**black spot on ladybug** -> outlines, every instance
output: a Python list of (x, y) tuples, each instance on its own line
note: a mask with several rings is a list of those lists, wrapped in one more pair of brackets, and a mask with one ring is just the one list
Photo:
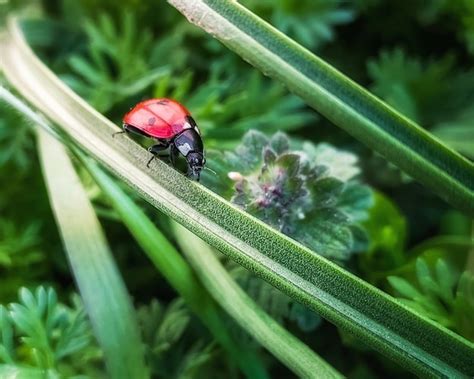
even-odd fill
[(154, 125), (154, 124), (156, 120), (156, 119), (155, 117), (151, 117), (150, 119), (149, 117), (148, 123), (150, 126)]
[(157, 102), (156, 103), (156, 104), (163, 105), (169, 104), (167, 103), (170, 101), (166, 100), (161, 100)]

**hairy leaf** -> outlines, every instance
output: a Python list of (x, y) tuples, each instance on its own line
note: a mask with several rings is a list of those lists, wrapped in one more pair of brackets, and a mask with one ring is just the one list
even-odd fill
[[(364, 250), (367, 244), (367, 238), (362, 228), (355, 230), (356, 222), (366, 219), (368, 209), (372, 204), (371, 189), (354, 181), (348, 181), (360, 171), (355, 164), (357, 159), (354, 155), (344, 152), (340, 152), (326, 144), (316, 147), (308, 142), (303, 144), (304, 151), (290, 150), (290, 139), (284, 133), (278, 133), (269, 138), (257, 131), (249, 131), (234, 151), (208, 152), (209, 160), (217, 162), (219, 175), (225, 175), (234, 181), (232, 194), (230, 200), (248, 212), (285, 234), (290, 236), (326, 257), (339, 262), (347, 261), (353, 252)], [(231, 190), (222, 189), (223, 183), (217, 183), (214, 176), (205, 172), (203, 176), (203, 182), (224, 196)]]

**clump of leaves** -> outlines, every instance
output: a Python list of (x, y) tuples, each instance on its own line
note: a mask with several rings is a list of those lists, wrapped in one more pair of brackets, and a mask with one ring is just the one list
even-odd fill
[(351, 21), (355, 18), (355, 10), (349, 6), (346, 2), (339, 0), (324, 0), (302, 1), (295, 2), (290, 0), (281, 0), (277, 2), (270, 0), (262, 0), (258, 1), (250, 0), (244, 0), (243, 4), (269, 20), (276, 27), (301, 43), (311, 48), (317, 48), (326, 43), (334, 39), (335, 35), (334, 29), (338, 25), (347, 23)]
[(69, 58), (69, 63), (74, 75), (64, 75), (64, 80), (75, 90), (84, 97), (97, 109), (102, 112), (108, 111), (116, 104), (125, 99), (138, 94), (168, 72), (165, 67), (151, 68), (147, 60), (153, 48), (153, 39), (150, 30), (140, 27), (137, 20), (131, 12), (124, 12), (118, 27), (109, 15), (101, 14), (97, 23), (87, 19), (84, 25), (88, 40), (87, 56), (75, 55)]
[(34, 293), (25, 288), (21, 288), (19, 292), (20, 303), (12, 303), (7, 306), (0, 305), (0, 362), (12, 366), (36, 368), (49, 375), (48, 377), (61, 377), (79, 373), (86, 374), (94, 371), (90, 365), (93, 358), (99, 355), (98, 350), (93, 343), (91, 329), (84, 310), (78, 300), (78, 296), (74, 297), (74, 307), (69, 307), (58, 302), (56, 292), (51, 288), (38, 287)]
[(247, 211), (275, 228), (301, 242), (317, 252), (338, 262), (347, 261), (354, 252), (365, 249), (367, 241), (365, 233), (358, 223), (367, 216), (367, 211), (372, 203), (372, 194), (369, 188), (358, 183), (354, 178), (358, 172), (356, 156), (345, 152), (340, 152), (326, 144), (315, 146), (309, 143), (302, 144), (302, 150), (290, 150), (290, 140), (284, 133), (277, 133), (270, 138), (259, 132), (251, 131), (244, 136), (241, 144), (233, 151), (217, 152), (209, 152), (209, 161), (218, 174), (215, 178), (208, 174), (203, 175), (203, 182)]
[[(147, 360), (154, 377), (179, 378), (187, 378), (196, 377), (200, 370), (215, 357), (214, 344), (207, 344), (202, 340), (189, 340), (191, 317), (190, 313), (183, 300), (178, 298), (166, 306), (154, 299), (148, 306), (143, 306), (137, 311), (142, 331), (143, 340), (145, 343)], [(206, 374), (200, 376), (210, 377)]]
[(418, 258), (416, 262), (416, 275), (418, 283), (418, 288), (405, 279), (397, 276), (389, 276), (387, 279), (396, 292), (401, 296), (400, 300), (412, 308), (469, 339), (474, 340), (474, 325), (471, 318), (474, 313), (474, 275), (466, 270), (461, 274), (454, 266), (444, 259), (439, 258), (431, 268), (423, 258)]

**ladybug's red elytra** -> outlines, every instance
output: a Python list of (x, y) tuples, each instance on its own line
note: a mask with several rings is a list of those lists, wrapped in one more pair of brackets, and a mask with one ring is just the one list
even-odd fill
[(150, 99), (139, 103), (126, 114), (123, 119), (123, 128), (125, 132), (131, 132), (155, 139), (158, 142), (148, 149), (153, 155), (146, 166), (161, 152), (169, 148), (169, 156), (173, 166), (179, 153), (186, 158), (188, 166), (188, 176), (199, 181), (201, 171), (204, 167), (205, 161), (203, 149), (203, 144), (198, 126), (191, 116), (189, 111), (181, 104), (176, 101), (165, 98), (160, 98), (156, 99)]

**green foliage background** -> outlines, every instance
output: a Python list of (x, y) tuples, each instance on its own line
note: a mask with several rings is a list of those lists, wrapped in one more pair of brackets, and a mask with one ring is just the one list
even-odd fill
[[(209, 166), (218, 174), (203, 174), (203, 184), (288, 235), (319, 251), (369, 282), (398, 297), (414, 310), (474, 341), (474, 330), (468, 316), (474, 313), (474, 254), (472, 220), (451, 208), (394, 167), (305, 106), (279, 84), (264, 77), (218, 43), (194, 27), (164, 1), (7, 1), (0, 4), (5, 11), (21, 10), (29, 19), (22, 24), (31, 46), (63, 80), (101, 112), (119, 124), (123, 114), (141, 98), (171, 96), (189, 107), (204, 134)], [(425, 1), (339, 0), (270, 1), (242, 0), (243, 4), (319, 55), (470, 159), (474, 158), (474, 7), (471, 1)], [(35, 147), (33, 129), (11, 110), (0, 104), (0, 304), (0, 363), (26, 365), (55, 371), (61, 377), (80, 375), (95, 377), (105, 376), (101, 353), (91, 335), (79, 301), (75, 296), (74, 307), (66, 306), (75, 289), (49, 205)], [(82, 179), (92, 199), (126, 283), (137, 307), (151, 370), (155, 377), (239, 377), (226, 356), (177, 294), (137, 251), (138, 247), (94, 181), (83, 170)], [(261, 306), (346, 376), (357, 378), (386, 376), (407, 377), (405, 370), (358, 345), (356, 341), (315, 314), (231, 262), (223, 261), (236, 280)], [(290, 373), (229, 319), (229, 327), (265, 365), (272, 377), (289, 377)], [(150, 214), (161, 230), (171, 236), (168, 219)], [(35, 331), (23, 321), (38, 318)], [(44, 307), (55, 309), (46, 315)], [(75, 354), (84, 361), (78, 365)], [(137, 199), (146, 211), (149, 207)]]

